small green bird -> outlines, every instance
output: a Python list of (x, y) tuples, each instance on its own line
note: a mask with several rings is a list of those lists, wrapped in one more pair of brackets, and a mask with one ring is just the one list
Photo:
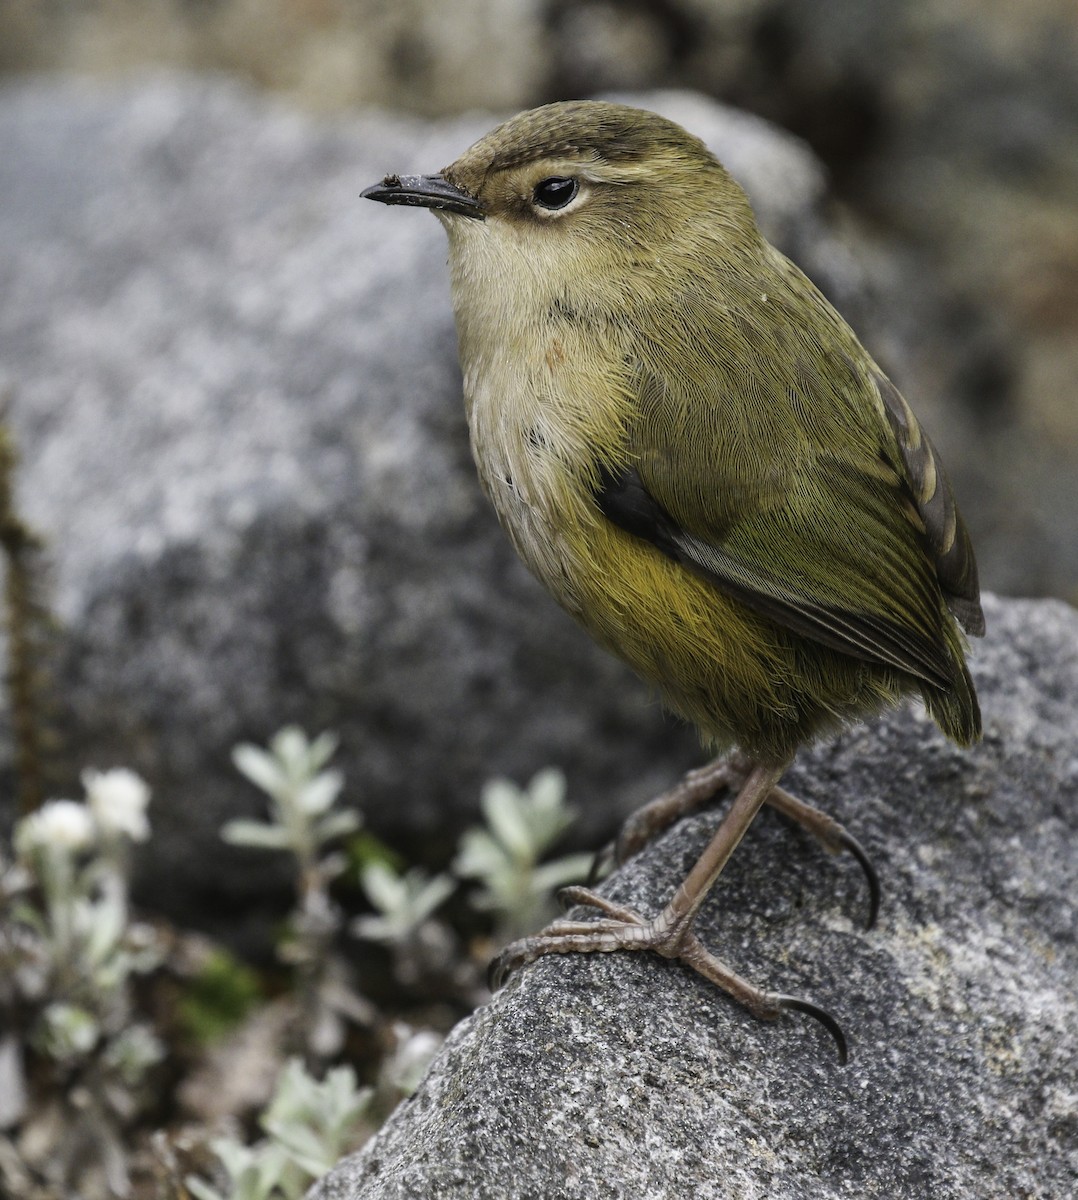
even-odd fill
[(772, 802), (835, 847), (857, 845), (839, 826), (777, 786), (799, 746), (918, 692), (942, 732), (964, 747), (981, 736), (980, 714), (958, 624), (976, 636), (985, 630), (973, 550), (937, 455), (905, 401), (817, 288), (760, 234), (745, 194), (701, 141), (657, 114), (616, 104), (582, 101), (547, 105), (504, 122), (436, 176), (388, 177), (362, 194), (375, 201), (434, 209), (449, 237), (452, 290), (472, 448), (482, 484), (522, 560), (599, 643), (623, 659), (713, 746), (740, 752), (695, 773), (650, 809), (622, 844), (623, 854), (676, 813), (731, 784), (740, 789), (713, 839), (663, 912), (649, 919), (579, 887), (568, 898), (601, 909), (600, 921), (563, 921), (506, 949), (494, 966), (498, 976), (544, 954), (646, 948), (686, 963), (767, 1019), (793, 1007), (823, 1019), (844, 1048), (836, 1023), (814, 1004), (754, 988), (706, 951), (691, 929), (700, 905), (763, 802)]

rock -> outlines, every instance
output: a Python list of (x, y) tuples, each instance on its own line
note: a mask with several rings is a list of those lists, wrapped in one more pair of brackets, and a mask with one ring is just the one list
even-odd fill
[[(549, 762), (567, 770), (571, 796), (589, 801), (581, 839), (594, 845), (616, 817), (666, 784), (699, 755), (693, 734), (664, 720), (650, 693), (573, 625), (522, 569), (479, 492), (467, 446), (441, 228), (428, 214), (393, 212), (359, 201), (361, 189), (387, 172), (440, 168), (495, 123), (488, 114), (430, 124), (371, 112), (330, 123), (303, 117), (221, 78), (173, 76), (109, 87), (53, 80), (8, 84), (0, 93), (0, 382), (12, 390), (10, 419), (22, 453), (19, 494), (27, 517), (49, 539), (62, 637), (55, 681), (65, 753), (57, 789), (74, 789), (80, 768), (130, 765), (152, 784), (154, 837), (142, 857), (142, 900), (238, 939), (248, 917), (262, 929), (267, 856), (225, 847), (217, 836), (223, 821), (262, 802), (230, 766), (229, 749), (240, 740), (264, 741), (285, 722), (340, 732), (349, 799), (410, 857), (448, 858), (448, 841), (476, 812), (481, 781), (500, 772), (522, 779)], [(748, 187), (768, 232), (796, 251), (852, 317), (871, 317), (859, 268), (824, 217), (824, 178), (804, 146), (761, 121), (687, 94), (638, 96), (703, 134)]]
[[(588, 1198), (696, 1196), (706, 1200), (792, 1200), (879, 1196), (894, 1200), (1004, 1200), (1072, 1197), (1078, 1173), (1078, 945), (1078, 614), (1061, 603), (987, 599), (988, 636), (973, 664), (985, 716), (985, 741), (967, 753), (944, 741), (924, 715), (907, 708), (803, 755), (788, 778), (791, 790), (833, 812), (862, 840), (883, 876), (884, 901), (878, 928), (863, 931), (863, 879), (849, 858), (831, 858), (768, 810), (761, 814), (701, 914), (702, 940), (753, 981), (814, 999), (840, 1019), (850, 1039), (851, 1060), (841, 1067), (826, 1032), (804, 1016), (760, 1024), (689, 972), (650, 955), (617, 954), (547, 958), (523, 970), (486, 1006), (458, 1026), (417, 1090), (362, 1152), (341, 1164), (314, 1189), (309, 1200)], [(718, 821), (712, 812), (679, 824), (604, 885), (608, 895), (648, 912), (659, 909)]]

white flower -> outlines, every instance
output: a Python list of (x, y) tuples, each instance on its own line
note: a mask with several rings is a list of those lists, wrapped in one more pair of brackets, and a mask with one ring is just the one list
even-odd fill
[(88, 848), (95, 839), (94, 821), (86, 805), (72, 800), (60, 799), (47, 801), (37, 811), (20, 820), (15, 832), (15, 847), (21, 857), (30, 858), (38, 851), (63, 851), (73, 854)]
[(135, 841), (147, 841), (150, 831), (146, 811), (150, 798), (150, 789), (142, 778), (128, 768), (117, 768), (103, 772), (87, 769), (81, 774), (90, 810), (100, 829), (109, 834), (123, 834)]

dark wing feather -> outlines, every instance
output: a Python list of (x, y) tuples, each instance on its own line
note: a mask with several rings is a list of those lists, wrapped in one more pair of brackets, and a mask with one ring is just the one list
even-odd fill
[(875, 613), (858, 612), (812, 599), (789, 586), (761, 566), (739, 558), (722, 545), (686, 531), (649, 492), (636, 467), (615, 472), (602, 470), (595, 496), (600, 509), (613, 524), (655, 545), (661, 552), (713, 583), (718, 589), (782, 625), (824, 645), (862, 659), (896, 667), (940, 687), (947, 685), (951, 677), (947, 664), (934, 640), (910, 627)]

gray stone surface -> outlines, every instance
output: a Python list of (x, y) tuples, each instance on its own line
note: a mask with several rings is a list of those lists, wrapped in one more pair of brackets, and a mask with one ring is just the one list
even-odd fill
[[(311, 1200), (396, 1200), (407, 1197), (471, 1200), (795, 1200), (882, 1197), (895, 1200), (1069, 1200), (1078, 1182), (1078, 614), (1061, 603), (990, 600), (986, 606), (990, 635), (976, 654), (974, 670), (985, 713), (985, 740), (971, 752), (958, 751), (909, 708), (805, 755), (790, 774), (791, 789), (836, 813), (862, 839), (883, 876), (884, 900), (878, 929), (863, 932), (863, 883), (852, 861), (830, 857), (772, 813), (761, 814), (701, 915), (704, 941), (758, 983), (811, 997), (839, 1017), (850, 1039), (851, 1062), (842, 1068), (824, 1031), (805, 1017), (759, 1024), (689, 973), (653, 957), (622, 954), (546, 959), (524, 970), (488, 1005), (457, 1027), (413, 1098), (398, 1109), (378, 1136), (313, 1190)], [(683, 821), (606, 885), (611, 895), (649, 912), (660, 906), (717, 821), (714, 813)]]
[[(476, 812), (480, 781), (497, 772), (523, 778), (549, 762), (566, 768), (573, 797), (588, 800), (583, 840), (669, 780), (697, 755), (694, 735), (665, 721), (649, 693), (575, 628), (519, 566), (479, 492), (466, 444), (441, 228), (427, 214), (392, 211), (359, 200), (362, 188), (388, 171), (440, 168), (495, 122), (488, 114), (429, 124), (370, 111), (333, 122), (305, 118), (219, 77), (172, 76), (107, 87), (54, 79), (6, 84), (0, 95), (0, 383), (12, 389), (10, 418), (24, 457), (19, 489), (26, 515), (49, 538), (63, 636), (56, 683), (65, 752), (57, 788), (72, 789), (82, 766), (132, 765), (153, 784), (156, 837), (145, 850), (143, 899), (234, 932), (265, 884), (261, 856), (222, 847), (216, 833), (222, 821), (259, 803), (229, 765), (229, 748), (240, 739), (264, 739), (285, 722), (339, 730), (350, 795), (409, 858), (430, 851)], [(859, 268), (824, 216), (825, 184), (803, 145), (760, 121), (688, 94), (639, 97), (704, 135), (748, 187), (768, 232), (798, 255), (855, 319), (871, 320)]]

